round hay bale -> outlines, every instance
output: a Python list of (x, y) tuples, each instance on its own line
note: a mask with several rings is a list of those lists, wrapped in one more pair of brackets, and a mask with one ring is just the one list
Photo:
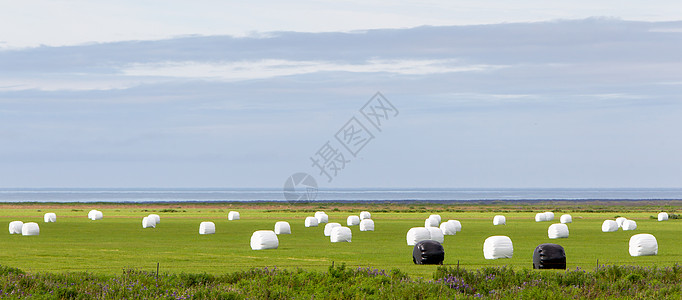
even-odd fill
[(454, 223), (447, 221), (449, 222), (444, 222), (440, 224), (440, 230), (442, 231), (443, 235), (456, 235), (457, 232), (456, 227)]
[(627, 220), (623, 223), (622, 228), (625, 232), (626, 231), (636, 230), (637, 226), (636, 222), (632, 220)]
[(425, 227), (438, 227), (440, 223), (439, 218), (437, 218), (432, 215), (432, 216), (428, 217), (430, 218), (425, 219)]
[(548, 231), (548, 236), (550, 239), (567, 238), (568, 238), (569, 234), (569, 230), (567, 225), (565, 224), (553, 224), (549, 226)]
[(407, 245), (412, 246), (413, 246), (417, 243), (424, 240), (430, 240), (431, 235), (429, 230), (425, 227), (415, 227), (410, 229), (409, 229), (406, 236), (407, 243)]
[(461, 222), (457, 220), (448, 220), (447, 222), (452, 224), (454, 225), (457, 232), (460, 232), (462, 227)]
[(326, 236), (330, 236), (333, 229), (333, 228), (337, 227), (341, 227), (341, 224), (339, 223), (333, 222), (325, 225), (324, 230), (324, 235)]
[(88, 214), (88, 218), (91, 220), (99, 220), (103, 219), (103, 214), (101, 211), (95, 210), (91, 210)]
[(350, 228), (341, 226), (337, 227), (334, 227), (331, 232), (330, 236), (330, 240), (332, 243), (343, 242), (351, 242), (352, 237), (352, 233)]
[(535, 220), (536, 222), (540, 222), (547, 221), (547, 215), (544, 213), (537, 213), (535, 216)]
[(144, 217), (142, 221), (142, 228), (155, 228), (156, 224), (155, 220), (153, 217), (151, 218), (147, 216), (148, 217)]
[(660, 212), (658, 215), (658, 221), (666, 221), (670, 218), (669, 217), (668, 213), (664, 212)]
[(279, 235), (282, 234), (291, 234), (291, 228), (289, 223), (285, 221), (279, 221), (275, 223), (274, 230), (275, 234)]
[(371, 219), (371, 214), (367, 211), (362, 211), (359, 216), (361, 220), (367, 219)]
[(159, 224), (160, 222), (160, 216), (157, 214), (149, 214), (148, 217), (153, 218), (156, 224)]
[(485, 259), (493, 259), (508, 258), (512, 258), (513, 254), (513, 246), (512, 242), (510, 238), (506, 236), (491, 236), (486, 239), (484, 243), (483, 250)]
[(55, 213), (45, 213), (44, 216), (44, 221), (45, 223), (52, 222), (56, 222), (57, 217)]
[(260, 230), (254, 232), (251, 237), (250, 243), (252, 250), (260, 250), (273, 249), (277, 249), (279, 244), (278, 238), (275, 232), (270, 230)]
[(33, 222), (28, 222), (23, 224), (22, 229), (22, 235), (25, 236), (30, 236), (39, 235), (40, 231), (39, 226), (37, 223)]
[(602, 225), (602, 232), (613, 232), (617, 231), (619, 227), (618, 226), (617, 222), (613, 220), (605, 220)]
[(329, 218), (327, 214), (321, 213), (323, 214), (316, 214), (315, 216), (316, 220), (317, 218), (318, 224), (328, 223), (329, 222)]
[(230, 211), (228, 214), (228, 220), (239, 220), (240, 218), (240, 213), (236, 211)]
[(365, 219), (361, 220), (359, 227), (360, 231), (374, 231), (375, 226), (373, 220), (368, 218), (369, 219)]
[(572, 223), (572, 216), (568, 214), (565, 214), (560, 217), (560, 223), (565, 224)]
[(642, 256), (657, 255), (658, 251), (658, 246), (656, 238), (650, 234), (636, 234), (631, 237), (629, 241), (629, 252), (631, 256)]
[(626, 219), (628, 218), (622, 217), (617, 217), (619, 218), (615, 218), (617, 219), (615, 220), (618, 225), (619, 228), (622, 228), (623, 223), (628, 220)]
[(360, 220), (359, 216), (358, 216), (352, 215), (354, 216), (348, 216), (347, 219), (347, 226), (355, 226), (359, 225), (360, 221)]
[(501, 215), (495, 215), (493, 219), (493, 225), (506, 225), (506, 220), (505, 216)]
[(13, 221), (9, 223), (9, 233), (12, 234), (22, 234), (22, 228), (24, 223), (21, 221)]
[(428, 217), (430, 218), (435, 218), (437, 221), (435, 226), (432, 227), (438, 227), (438, 224), (440, 224), (442, 220), (440, 215), (436, 214), (433, 214)]
[(555, 213), (551, 212), (547, 211), (549, 212), (544, 212), (546, 219), (546, 221), (550, 221), (554, 220), (555, 215), (553, 214)]
[(436, 241), (442, 244), (443, 242), (444, 244), (444, 236), (442, 232), (439, 227), (427, 227), (426, 229), (428, 230), (430, 235), (429, 240)]
[(199, 233), (200, 235), (209, 234), (215, 234), (216, 230), (215, 225), (213, 222), (210, 222), (206, 221), (208, 222), (201, 222), (200, 224)]
[(306, 217), (305, 222), (305, 227), (317, 227), (319, 223), (318, 224), (317, 218), (313, 217)]

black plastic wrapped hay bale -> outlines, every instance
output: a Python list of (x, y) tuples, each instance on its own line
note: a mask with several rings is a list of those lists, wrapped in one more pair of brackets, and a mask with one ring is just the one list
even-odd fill
[(444, 260), (444, 248), (439, 242), (430, 240), (419, 241), (414, 247), (413, 250), (413, 262), (416, 264), (435, 264), (442, 265)]
[(547, 244), (542, 244), (536, 247), (533, 254), (533, 269), (566, 269), (566, 257), (564, 249), (562, 246), (556, 244), (546, 243)]

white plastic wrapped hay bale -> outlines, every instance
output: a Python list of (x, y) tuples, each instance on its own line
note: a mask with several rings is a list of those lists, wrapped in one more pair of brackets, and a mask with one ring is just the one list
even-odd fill
[(429, 235), (430, 235), (429, 239), (440, 243), (444, 243), (444, 236), (442, 232), (439, 227), (429, 227), (425, 228), (429, 231)]
[(433, 215), (426, 219), (425, 220), (425, 227), (438, 227), (440, 223), (439, 219), (433, 216)]
[(544, 213), (537, 213), (535, 216), (535, 220), (536, 222), (540, 222), (547, 221), (547, 215)]
[(440, 225), (440, 229), (444, 236), (445, 235), (456, 235), (457, 231), (454, 223), (447, 221), (449, 222), (442, 222)]
[(360, 221), (360, 220), (359, 216), (358, 216), (352, 215), (354, 216), (348, 216), (347, 221), (347, 226), (355, 226), (359, 225)]
[(617, 217), (619, 218), (615, 218), (617, 219), (615, 220), (618, 225), (619, 228), (621, 228), (624, 222), (627, 221), (627, 218), (623, 217)]
[(216, 228), (214, 223), (212, 222), (210, 222), (206, 221), (208, 222), (201, 222), (200, 224), (199, 233), (200, 235), (209, 234), (215, 234)]
[(157, 214), (149, 214), (148, 217), (154, 219), (155, 223), (158, 224), (160, 223), (160, 216)]
[(493, 225), (506, 225), (506, 220), (505, 216), (501, 215), (495, 215), (493, 219)]
[(343, 242), (351, 242), (352, 237), (352, 233), (350, 228), (341, 226), (337, 227), (334, 227), (331, 232), (330, 236), (330, 240), (332, 243)]
[(305, 227), (317, 227), (319, 223), (318, 224), (317, 218), (313, 217), (306, 217), (305, 222)]
[(555, 215), (553, 214), (555, 213), (551, 212), (547, 211), (549, 212), (544, 212), (546, 220), (546, 221), (550, 221), (554, 220)]
[(656, 238), (650, 234), (636, 234), (631, 237), (629, 243), (629, 252), (631, 256), (642, 256), (657, 255), (658, 251), (658, 246)]
[(56, 222), (57, 217), (55, 213), (45, 213), (44, 216), (44, 222), (47, 223), (52, 222)]
[(461, 222), (457, 220), (449, 220), (446, 222), (453, 224), (455, 228), (456, 232), (460, 232), (462, 228)]
[(13, 221), (9, 223), (9, 233), (12, 234), (22, 234), (22, 228), (24, 223), (21, 221)]
[(433, 214), (428, 217), (430, 218), (435, 218), (437, 221), (435, 226), (432, 227), (438, 227), (438, 224), (440, 224), (442, 220), (440, 215), (436, 214)]
[(508, 258), (512, 258), (513, 254), (513, 246), (512, 242), (510, 238), (506, 236), (492, 236), (485, 239), (483, 250), (485, 259), (493, 259)]
[(408, 245), (413, 246), (417, 243), (424, 240), (430, 240), (431, 235), (429, 230), (425, 227), (416, 227), (409, 229), (406, 236), (407, 244)]
[(362, 211), (359, 216), (361, 220), (367, 219), (371, 219), (371, 214), (367, 211)]
[(148, 216), (142, 219), (142, 228), (155, 228), (156, 224), (155, 219)]
[(239, 220), (240, 218), (240, 213), (236, 211), (230, 211), (228, 214), (228, 220)]
[(622, 228), (624, 231), (628, 231), (635, 230), (637, 227), (637, 225), (635, 221), (631, 220), (627, 220), (623, 223)]
[(333, 228), (337, 227), (341, 227), (341, 224), (339, 223), (333, 222), (325, 225), (324, 230), (324, 235), (326, 236), (330, 236), (333, 229)]
[(553, 224), (549, 226), (548, 231), (548, 236), (550, 239), (567, 238), (568, 238), (569, 234), (569, 230), (567, 225), (565, 224)]
[(568, 214), (565, 214), (560, 217), (560, 223), (565, 224), (572, 223), (572, 216)]
[(99, 220), (103, 219), (103, 214), (101, 211), (95, 210), (91, 210), (88, 214), (88, 218), (91, 220)]
[(326, 212), (322, 211), (316, 211), (314, 215), (316, 218), (320, 215), (326, 215)]
[(28, 222), (23, 224), (22, 229), (22, 235), (24, 236), (28, 236), (39, 235), (40, 231), (39, 226), (37, 223), (33, 222)]
[(375, 225), (374, 226), (374, 221), (371, 219), (362, 219), (359, 226), (360, 231), (374, 231)]
[(315, 217), (317, 220), (319, 225), (320, 224), (327, 223), (329, 222), (329, 218), (327, 214), (323, 213), (322, 214), (318, 214), (316, 213)]
[(602, 232), (613, 232), (617, 231), (619, 227), (618, 226), (617, 222), (613, 220), (605, 220), (602, 225)]
[(279, 235), (282, 234), (291, 234), (291, 228), (289, 223), (285, 221), (279, 221), (275, 223), (274, 230), (275, 234)]
[(669, 219), (669, 215), (665, 212), (660, 212), (658, 215), (658, 221), (667, 221)]
[(251, 237), (250, 243), (252, 250), (260, 250), (273, 249), (277, 249), (279, 244), (278, 238), (275, 232), (270, 230), (260, 230), (254, 232)]

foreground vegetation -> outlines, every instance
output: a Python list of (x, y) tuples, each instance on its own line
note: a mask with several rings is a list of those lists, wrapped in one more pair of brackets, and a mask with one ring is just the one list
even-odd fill
[(388, 272), (371, 268), (348, 268), (342, 265), (329, 267), (327, 271), (285, 270), (274, 268), (253, 269), (220, 275), (201, 273), (159, 274), (129, 270), (115, 276), (95, 275), (88, 273), (73, 273), (55, 274), (47, 273), (27, 274), (18, 269), (0, 266), (0, 297), (7, 299), (240, 299), (447, 299), (460, 298), (529, 299), (682, 299), (682, 291), (679, 283), (682, 279), (682, 267), (675, 265), (668, 267), (604, 266), (588, 271), (578, 269), (566, 271), (534, 270), (525, 269), (517, 270), (506, 267), (488, 267), (475, 270), (440, 266), (435, 272), (432, 279), (413, 279), (396, 268)]

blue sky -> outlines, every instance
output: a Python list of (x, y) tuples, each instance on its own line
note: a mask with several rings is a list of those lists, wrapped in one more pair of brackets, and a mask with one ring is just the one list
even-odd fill
[[(595, 4), (581, 1), (544, 8), (531, 1), (514, 4), (495, 3), (423, 1), (398, 5), (379, 2), (334, 1), (292, 2), (288, 5), (259, 1), (236, 5), (210, 0), (187, 8), (182, 2), (124, 1), (113, 6), (94, 1), (33, 1), (9, 4), (0, 14), (0, 155), (0, 187), (279, 187), (292, 172), (307, 172), (316, 176), (321, 187), (679, 187), (682, 180), (682, 101), (682, 22), (675, 18), (680, 5), (665, 1), (644, 7), (617, 5), (612, 0)], [(345, 125), (378, 90), (401, 112), (385, 123), (366, 147), (329, 182), (311, 164), (311, 157)]]

